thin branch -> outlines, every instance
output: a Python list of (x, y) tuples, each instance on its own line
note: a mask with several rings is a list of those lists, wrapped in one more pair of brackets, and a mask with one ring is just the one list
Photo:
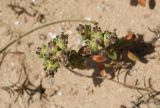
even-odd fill
[(74, 19), (72, 20), (63, 20), (50, 22), (39, 26), (32, 29), (25, 33), (21, 35), (16, 39), (12, 41), (3, 48), (0, 50), (0, 54), (6, 50), (6, 49), (19, 40), (24, 37), (32, 33), (33, 33), (33, 32), (46, 27), (57, 24), (65, 22), (83, 22), (95, 24), (95, 25), (98, 24), (96, 21), (83, 20), (79, 19)]

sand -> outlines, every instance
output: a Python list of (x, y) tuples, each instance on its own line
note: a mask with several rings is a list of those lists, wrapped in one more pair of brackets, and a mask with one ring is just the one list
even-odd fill
[[(0, 61), (0, 87), (11, 85), (17, 81), (20, 74), (22, 72), (21, 82), (25, 80), (23, 63), (25, 65), (27, 74), (29, 72), (29, 78), (34, 85), (38, 86), (43, 77), (43, 85), (48, 100), (45, 99), (39, 100), (40, 94), (36, 92), (28, 106), (28, 99), (29, 97), (26, 93), (15, 102), (16, 94), (10, 97), (8, 93), (2, 89), (0, 89), (0, 108), (73, 108), (120, 108), (121, 105), (124, 105), (128, 108), (132, 108), (132, 104), (131, 101), (135, 101), (140, 94), (135, 90), (129, 89), (109, 80), (104, 80), (100, 86), (95, 86), (92, 79), (78, 76), (63, 67), (59, 69), (54, 78), (55, 79), (45, 78), (44, 75), (42, 61), (35, 53), (37, 47), (48, 42), (54, 34), (59, 34), (64, 31), (70, 35), (69, 40), (71, 45), (76, 46), (77, 42), (78, 34), (75, 29), (80, 22), (74, 23), (63, 23), (52, 26), (50, 26), (34, 32), (8, 48), (7, 51), (14, 52), (17, 53), (8, 53), (4, 58), (2, 53), (0, 56), (0, 60), (4, 59), (2, 63)], [(117, 28), (117, 33), (119, 37), (125, 36), (128, 30), (130, 30), (137, 34), (143, 34), (146, 41), (148, 41), (156, 35), (149, 31), (148, 28), (155, 29), (160, 25), (160, 1), (156, 0), (156, 5), (154, 9), (150, 9), (147, 1), (146, 7), (138, 6), (130, 6), (130, 0), (0, 0), (0, 48), (2, 48), (8, 43), (18, 37), (16, 33), (24, 33), (32, 28), (47, 22), (66, 19), (84, 19), (97, 21), (104, 31), (106, 29), (112, 31)], [(152, 81), (155, 88), (160, 90), (160, 68), (159, 70), (160, 62), (160, 50), (157, 46), (156, 51), (148, 59), (149, 63), (145, 64), (138, 62), (136, 64), (131, 71), (131, 75), (127, 77), (127, 84), (134, 84), (135, 80), (138, 79), (143, 87), (143, 80), (152, 77)], [(14, 4), (24, 7), (26, 11), (19, 15), (14, 12), (9, 5)], [(76, 70), (79, 72), (89, 75), (93, 74), (93, 70)], [(151, 108), (160, 108), (160, 105), (156, 106), (153, 104), (149, 104)], [(123, 82), (124, 73), (120, 77), (120, 81)], [(147, 104), (140, 107), (143, 108), (147, 108)]]

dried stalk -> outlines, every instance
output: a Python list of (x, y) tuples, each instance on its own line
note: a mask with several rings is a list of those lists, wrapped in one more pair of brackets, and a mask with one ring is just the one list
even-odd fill
[(27, 36), (35, 31), (36, 31), (43, 28), (53, 25), (65, 22), (82, 22), (96, 24), (98, 23), (95, 21), (84, 20), (78, 19), (74, 19), (72, 20), (63, 20), (50, 22), (39, 26), (32, 29), (25, 33), (21, 35), (18, 35), (20, 36), (16, 39), (15, 39), (6, 45), (5, 47), (0, 50), (0, 54), (6, 50), (6, 49), (19, 40)]

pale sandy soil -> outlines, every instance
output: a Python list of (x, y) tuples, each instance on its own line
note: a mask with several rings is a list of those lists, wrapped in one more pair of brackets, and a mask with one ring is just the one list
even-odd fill
[[(63, 31), (68, 33), (70, 36), (70, 40), (71, 44), (76, 45), (76, 40), (78, 35), (75, 29), (79, 23), (64, 23), (48, 27), (35, 32), (31, 34), (27, 37), (23, 38), (19, 44), (16, 43), (8, 49), (13, 52), (17, 51), (24, 52), (24, 54), (7, 54), (0, 65), (0, 86), (7, 86), (12, 84), (12, 82), (17, 82), (20, 72), (23, 71), (22, 63), (24, 63), (27, 68), (27, 72), (30, 74), (29, 78), (34, 85), (38, 86), (41, 78), (43, 79), (43, 85), (46, 89), (46, 94), (48, 94), (48, 101), (44, 100), (39, 100), (39, 94), (34, 95), (32, 100), (28, 108), (120, 108), (120, 105), (125, 105), (129, 108), (131, 108), (131, 101), (134, 101), (140, 94), (135, 90), (128, 89), (109, 80), (105, 80), (102, 82), (100, 88), (99, 86), (95, 87), (93, 83), (92, 79), (78, 76), (72, 73), (65, 68), (61, 68), (55, 76), (54, 80), (50, 80), (46, 78), (43, 78), (43, 68), (41, 59), (39, 59), (35, 53), (36, 48), (41, 45), (48, 42), (51, 38), (47, 35), (50, 32), (57, 34)], [(93, 20), (98, 21), (100, 26), (104, 29), (112, 30), (117, 29), (118, 36), (125, 36), (128, 30), (134, 31), (135, 33), (144, 34), (145, 40), (151, 39), (155, 34), (148, 30), (148, 27), (155, 28), (160, 25), (160, 1), (156, 0), (156, 6), (153, 10), (149, 9), (148, 3), (145, 8), (140, 6), (135, 7), (130, 5), (130, 0), (0, 0), (0, 48), (4, 47), (7, 43), (16, 38), (15, 34), (25, 32), (36, 26), (41, 25), (37, 21), (38, 15), (43, 14), (45, 18), (44, 22), (54, 21), (58, 20), (67, 19), (89, 19)], [(132, 85), (137, 78), (143, 83), (144, 76), (146, 79), (152, 76), (153, 84), (156, 89), (160, 89), (160, 49), (156, 47), (156, 52), (152, 54), (152, 57), (147, 64), (137, 63), (131, 71), (131, 76), (128, 77), (128, 83)], [(0, 108), (27, 108), (28, 106), (27, 102), (28, 96), (25, 94), (21, 99), (21, 96), (15, 104), (14, 101), (16, 95), (11, 97), (6, 91), (0, 89)], [(19, 5), (23, 7), (31, 14), (33, 14), (37, 11), (38, 13), (34, 16), (24, 13), (19, 16), (10, 8), (9, 9), (8, 5), (15, 1)], [(77, 70), (85, 74), (92, 74), (93, 70), (86, 70), (83, 71)], [(160, 108), (160, 106), (150, 105), (150, 108)], [(123, 83), (123, 73), (120, 79)], [(147, 106), (145, 105), (140, 108), (147, 108)], [(23, 74), (21, 80), (24, 80), (24, 75)], [(32, 7), (31, 3), (36, 5)], [(0, 56), (1, 58), (2, 60), (2, 53)]]

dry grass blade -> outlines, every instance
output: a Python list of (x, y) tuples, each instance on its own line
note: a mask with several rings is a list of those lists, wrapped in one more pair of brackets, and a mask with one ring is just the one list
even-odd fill
[(0, 62), (0, 70), (2, 65), (2, 64), (7, 54), (5, 51), (3, 54), (2, 52), (2, 56)]
[(142, 108), (140, 106), (143, 104), (147, 105), (152, 104), (153, 104), (158, 108), (159, 108), (160, 104), (160, 99), (158, 97), (160, 94), (160, 92), (156, 91), (153, 91), (149, 92), (145, 94), (143, 94), (139, 97), (138, 97), (136, 101), (132, 101), (133, 105), (134, 108)]
[(148, 30), (156, 35), (152, 38), (151, 43), (154, 44), (156, 43), (154, 42), (158, 42), (157, 41), (160, 37), (160, 30), (152, 30), (152, 29), (148, 27)]
[(8, 91), (8, 93), (10, 96), (11, 97), (15, 95), (14, 91), (10, 88), (12, 88), (12, 86), (7, 86), (9, 87), (1, 87), (1, 89), (5, 90), (7, 93)]
[(148, 80), (148, 85), (150, 89), (155, 90), (153, 88), (151, 76)]
[(130, 75), (130, 70), (127, 70), (124, 77), (124, 85), (126, 85), (127, 80), (127, 76)]
[(153, 79), (149, 78), (147, 83), (146, 85), (145, 77), (144, 80), (144, 88), (148, 91), (142, 92), (140, 91), (142, 90), (137, 89), (137, 90), (141, 95), (140, 97), (139, 95), (135, 101), (132, 101), (133, 106), (131, 107), (136, 108), (141, 108), (142, 103), (144, 105), (154, 104), (158, 108), (159, 108), (160, 104), (160, 100), (159, 95), (160, 97), (160, 91), (158, 91), (153, 88), (151, 80)]
[(72, 19), (74, 20), (70, 19), (72, 20), (65, 20), (55, 21), (44, 24), (32, 29), (25, 33), (21, 35), (16, 39), (7, 44), (5, 47), (0, 49), (0, 54), (3, 52), (9, 47), (16, 42), (23, 38), (27, 36), (35, 31), (36, 31), (43, 28), (53, 25), (65, 22), (83, 22), (95, 24), (99, 24), (95, 21), (84, 20), (78, 19)]

